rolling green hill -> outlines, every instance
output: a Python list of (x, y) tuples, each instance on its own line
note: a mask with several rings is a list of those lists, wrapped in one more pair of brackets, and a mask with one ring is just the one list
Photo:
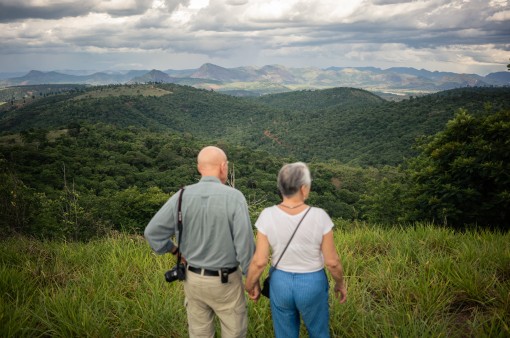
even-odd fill
[(388, 102), (362, 90), (343, 88), (336, 88), (319, 91), (308, 91), (270, 95), (259, 98), (258, 102), (281, 109), (280, 120), (272, 130), (282, 143), (297, 145), (292, 152), (301, 158), (322, 160), (333, 158), (345, 163), (374, 166), (399, 164), (406, 158), (416, 155), (412, 148), (417, 138), (434, 134), (442, 129), (461, 107), (474, 115), (489, 113), (510, 107), (510, 88), (468, 88), (447, 91), (399, 102)]
[(510, 106), (510, 88), (467, 88), (448, 91), (399, 102), (388, 102), (367, 91), (350, 88), (339, 88), (311, 91), (301, 91), (263, 96), (258, 98), (240, 98), (173, 84), (154, 85), (129, 85), (129, 91), (125, 86), (95, 87), (81, 92), (50, 97), (37, 100), (21, 107), (4, 112), (0, 118), (0, 132), (6, 133), (23, 131), (32, 128), (49, 130), (67, 127), (71, 123), (102, 123), (115, 125), (119, 127), (142, 127), (157, 131), (187, 132), (200, 139), (218, 141), (267, 151), (278, 156), (293, 156), (304, 161), (334, 159), (343, 163), (375, 166), (399, 164), (407, 157), (414, 156), (412, 147), (417, 137), (433, 134), (440, 130), (460, 107), (475, 115)]
[(303, 111), (312, 113), (319, 110), (337, 106), (348, 107), (354, 109), (359, 109), (366, 105), (371, 105), (385, 102), (380, 97), (364, 90), (352, 88), (331, 88), (333, 89), (315, 90), (306, 90), (275, 94), (258, 97), (254, 101), (259, 102), (272, 107), (283, 109), (289, 111)]

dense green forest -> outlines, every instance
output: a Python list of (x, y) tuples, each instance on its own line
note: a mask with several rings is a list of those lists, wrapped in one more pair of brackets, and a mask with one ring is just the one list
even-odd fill
[(36, 99), (18, 107), (5, 108), (0, 119), (0, 182), (1, 226), (5, 233), (24, 233), (47, 237), (85, 239), (101, 235), (113, 230), (140, 232), (153, 214), (169, 196), (182, 186), (199, 180), (194, 158), (205, 144), (215, 144), (226, 150), (232, 164), (229, 184), (241, 190), (247, 198), (254, 219), (262, 208), (279, 201), (276, 185), (276, 174), (283, 163), (300, 160), (307, 161), (312, 171), (313, 185), (309, 203), (324, 208), (333, 218), (387, 224), (411, 224), (418, 221), (461, 227), (468, 225), (487, 226), (507, 229), (510, 192), (510, 97), (508, 88), (471, 88), (454, 90), (400, 102), (388, 102), (366, 91), (350, 88), (340, 88), (269, 95), (257, 98), (240, 98), (179, 85), (167, 84), (91, 87)]
[[(170, 195), (186, 184), (191, 184), (199, 180), (195, 159), (199, 151), (207, 142), (194, 139), (191, 135), (161, 132), (152, 132), (142, 128), (120, 128), (115, 126), (100, 124), (80, 126), (46, 134), (33, 130), (21, 134), (19, 143), (15, 138), (4, 137), (4, 144), (0, 149), (2, 184), (2, 203), (6, 214), (2, 219), (5, 227), (13, 227), (17, 232), (44, 233), (45, 229), (50, 229), (53, 234), (61, 223), (68, 224), (68, 228), (61, 228), (62, 236), (81, 237), (94, 234), (102, 228), (141, 232), (152, 215)], [(314, 190), (311, 195), (311, 203), (319, 204), (328, 209), (333, 217), (355, 219), (359, 213), (361, 195), (366, 192), (368, 182), (374, 180), (380, 171), (343, 166), (339, 164), (313, 163), (311, 167), (314, 177)], [(227, 152), (231, 166), (230, 184), (244, 193), (254, 213), (260, 208), (279, 201), (276, 185), (276, 176), (280, 167), (286, 162), (298, 160), (294, 158), (277, 158), (265, 152), (215, 142)]]
[[(269, 95), (258, 98), (258, 102), (282, 109), (292, 120), (288, 128), (289, 132), (282, 138), (282, 142), (298, 145), (298, 152), (306, 159), (337, 159), (343, 163), (367, 166), (395, 165), (403, 163), (405, 159), (417, 155), (412, 146), (418, 138), (434, 134), (442, 130), (448, 120), (452, 119), (459, 109), (465, 109), (474, 115), (484, 114), (510, 108), (510, 88), (466, 88), (442, 92), (399, 102), (385, 101), (365, 91), (348, 88), (335, 88), (319, 91), (307, 91)], [(278, 135), (281, 129), (275, 129)]]
[(143, 127), (155, 131), (187, 132), (199, 139), (212, 139), (228, 144), (245, 146), (254, 149), (265, 150), (276, 156), (293, 156), (309, 162), (336, 159), (342, 163), (369, 166), (397, 165), (418, 154), (411, 147), (416, 138), (433, 134), (441, 130), (460, 108), (465, 109), (474, 115), (482, 114), (488, 109), (494, 111), (510, 108), (510, 88), (467, 88), (443, 92), (400, 102), (385, 101), (371, 93), (360, 89), (344, 88), (276, 94), (255, 98), (240, 98), (173, 84), (145, 85), (93, 87), (84, 91), (45, 98), (4, 113), (0, 119), (0, 132), (17, 132), (31, 128), (50, 130), (64, 128), (73, 122), (94, 124), (98, 123), (111, 124), (120, 127)]

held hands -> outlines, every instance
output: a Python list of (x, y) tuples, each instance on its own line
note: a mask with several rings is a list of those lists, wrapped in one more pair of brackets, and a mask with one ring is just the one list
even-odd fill
[(347, 291), (345, 286), (343, 282), (340, 284), (336, 283), (334, 289), (335, 294), (341, 304), (345, 303), (347, 299)]
[(259, 282), (257, 281), (251, 289), (245, 287), (246, 292), (248, 293), (248, 297), (252, 300), (256, 302), (257, 302), (261, 295), (261, 291)]

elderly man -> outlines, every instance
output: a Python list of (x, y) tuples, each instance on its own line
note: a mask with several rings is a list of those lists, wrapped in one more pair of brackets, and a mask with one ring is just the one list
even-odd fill
[[(227, 156), (220, 148), (209, 146), (201, 150), (197, 159), (197, 166), (202, 178), (198, 183), (185, 187), (182, 199), (183, 230), (180, 249), (187, 262), (186, 278), (184, 284), (189, 332), (189, 337), (215, 337), (214, 314), (218, 317), (221, 323), (222, 337), (245, 337), (247, 332), (247, 312), (240, 268), (246, 275), (254, 250), (254, 238), (245, 197), (241, 192), (226, 185), (228, 170)], [(177, 232), (177, 222), (178, 194), (174, 194), (155, 215), (145, 229), (145, 237), (154, 251), (159, 254), (177, 253), (177, 247), (169, 238)]]

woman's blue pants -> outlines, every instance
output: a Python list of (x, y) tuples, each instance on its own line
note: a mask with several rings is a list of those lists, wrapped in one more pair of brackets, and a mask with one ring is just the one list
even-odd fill
[(329, 317), (328, 294), (328, 281), (324, 270), (308, 273), (290, 273), (276, 269), (272, 271), (270, 282), (270, 300), (274, 331), (276, 338), (295, 338), (299, 337), (300, 324), (300, 316), (301, 316), (311, 338), (318, 338), (329, 337)]

